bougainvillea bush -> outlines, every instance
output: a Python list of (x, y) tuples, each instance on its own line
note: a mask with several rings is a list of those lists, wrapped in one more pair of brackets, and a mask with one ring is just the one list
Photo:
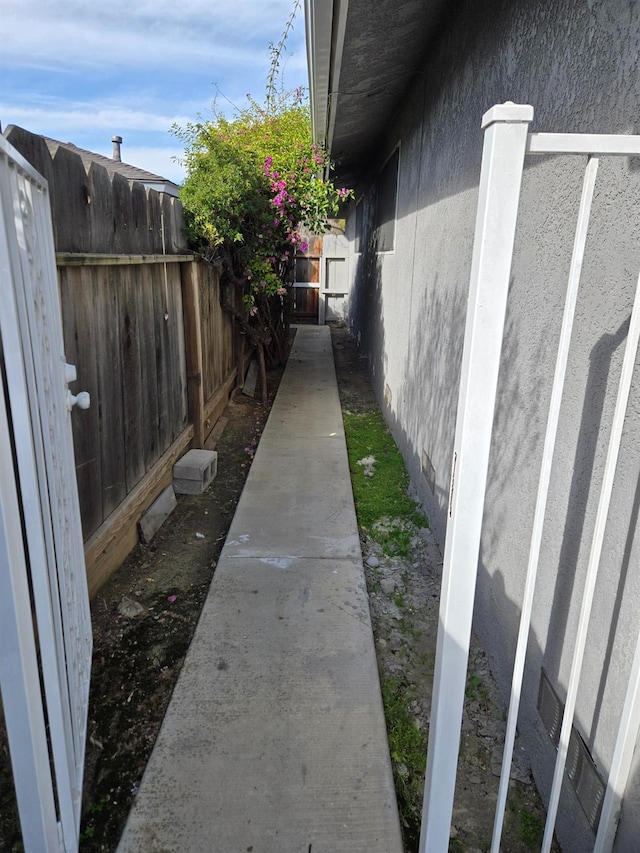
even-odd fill
[(184, 162), (187, 176), (181, 191), (192, 246), (207, 258), (222, 264), (223, 302), (257, 346), (263, 377), (265, 360), (275, 362), (284, 358), (288, 328), (289, 294), (296, 251), (307, 251), (302, 232), (319, 234), (327, 229), (328, 220), (337, 215), (340, 204), (351, 192), (337, 186), (327, 177), (331, 165), (325, 151), (312, 142), (309, 109), (301, 89), (277, 95), (271, 85), (263, 107), (248, 94), (246, 106), (235, 111), (233, 118), (228, 119), (214, 111), (214, 119), (191, 124), (173, 131), (185, 145)]

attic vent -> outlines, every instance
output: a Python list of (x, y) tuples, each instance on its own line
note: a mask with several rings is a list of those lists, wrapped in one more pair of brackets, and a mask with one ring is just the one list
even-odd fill
[[(572, 726), (566, 765), (566, 773), (573, 786), (581, 806), (594, 832), (597, 831), (605, 789), (605, 785), (596, 768), (587, 746), (576, 728)], [(564, 706), (551, 685), (543, 669), (541, 675), (538, 702), (540, 716), (553, 743), (557, 747), (559, 742)]]

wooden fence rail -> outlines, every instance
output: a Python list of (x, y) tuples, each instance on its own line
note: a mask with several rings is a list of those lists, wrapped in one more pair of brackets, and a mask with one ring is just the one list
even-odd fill
[(91, 409), (72, 413), (74, 444), (89, 586), (92, 595), (138, 541), (137, 525), (141, 515), (171, 480), (172, 466), (189, 447), (201, 447), (223, 410), (236, 381), (246, 368), (242, 340), (232, 318), (220, 306), (219, 271), (186, 252), (183, 215), (179, 200), (107, 172), (105, 168), (93, 162), (86, 171), (79, 155), (13, 126), (6, 133), (9, 140), (48, 180), (51, 198), (66, 356), (77, 368), (77, 380), (71, 390), (91, 393)]

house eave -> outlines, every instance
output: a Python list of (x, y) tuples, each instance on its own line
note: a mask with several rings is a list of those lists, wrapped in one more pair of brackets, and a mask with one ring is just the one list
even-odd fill
[(337, 174), (340, 180), (352, 184), (363, 168), (368, 155), (382, 135), (389, 130), (399, 103), (407, 91), (421, 75), (425, 55), (437, 34), (445, 8), (452, 8), (442, 0), (376, 0), (375, 5), (368, 0), (305, 0), (312, 126), (315, 141), (326, 146), (337, 165)]
[(333, 23), (333, 0), (305, 0), (305, 19), (312, 129), (314, 141), (326, 147), (327, 141), (331, 59), (331, 47)]

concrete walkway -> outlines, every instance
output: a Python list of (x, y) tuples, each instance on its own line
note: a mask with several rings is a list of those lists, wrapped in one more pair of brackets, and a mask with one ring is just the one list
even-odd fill
[(329, 328), (299, 326), (289, 362), (252, 466), (191, 645), (118, 849), (121, 853), (401, 853), (402, 846), (346, 452)]

